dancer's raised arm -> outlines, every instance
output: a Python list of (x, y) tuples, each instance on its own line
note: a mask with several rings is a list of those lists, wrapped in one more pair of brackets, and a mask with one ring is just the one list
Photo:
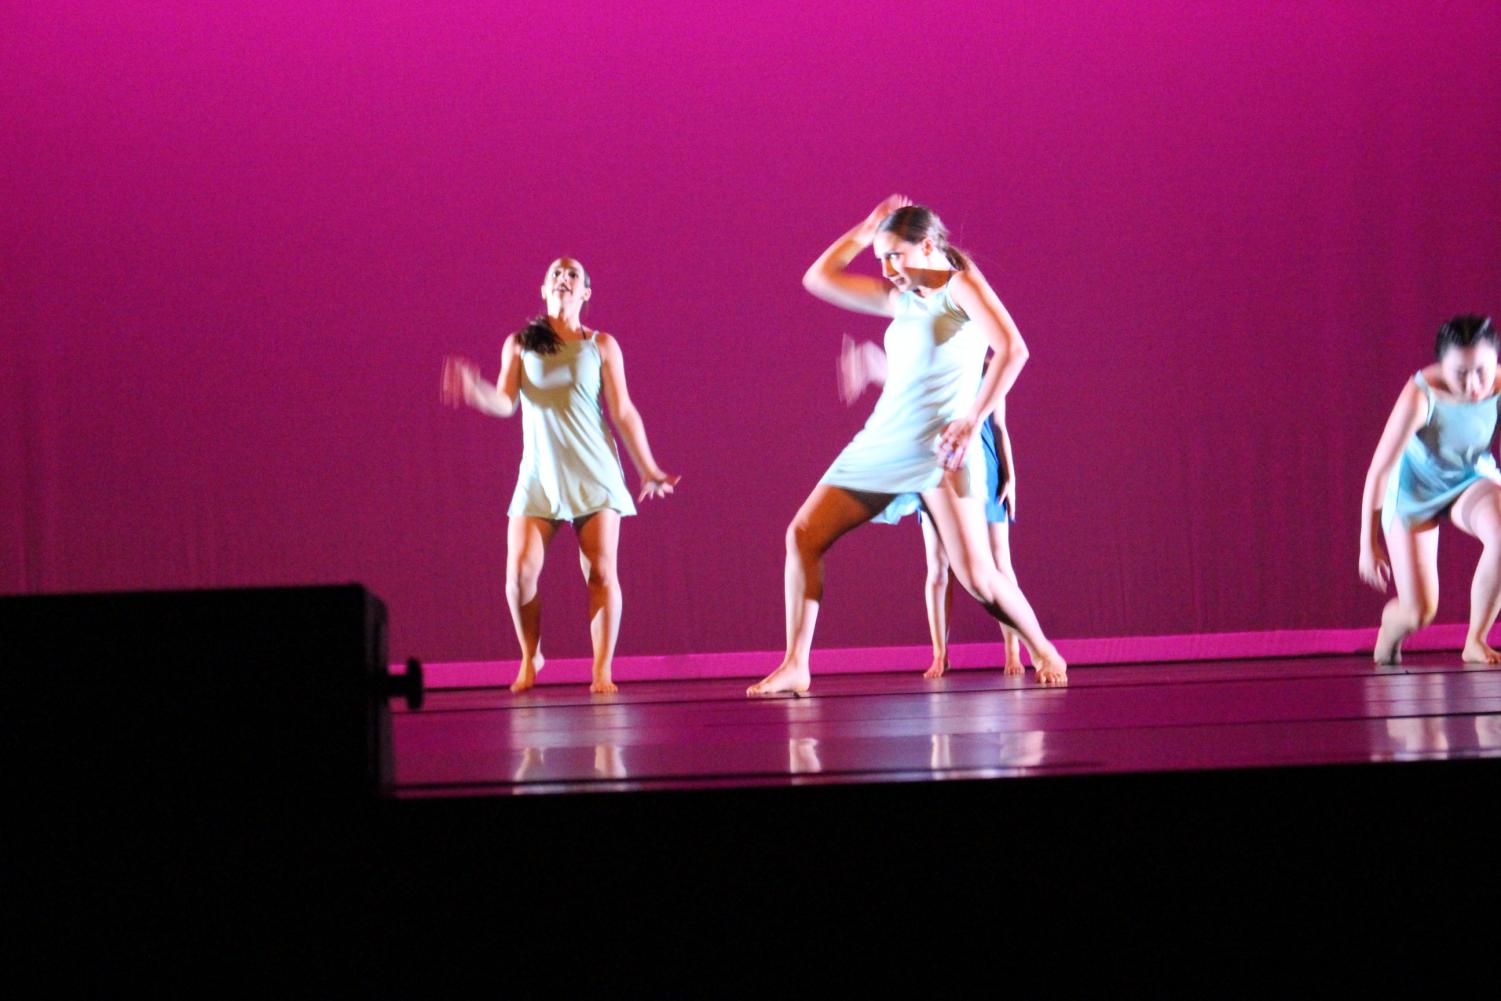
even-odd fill
[(644, 423), (629, 394), (624, 369), (623, 354), (615, 338), (602, 332), (595, 335), (602, 362), (602, 380), (604, 393), (611, 417), (619, 431), (638, 471), (641, 483), (638, 500), (671, 494), (680, 477), (663, 471), (653, 458), (644, 427)]
[(504, 418), (512, 416), (516, 411), (520, 389), (520, 354), (517, 335), (513, 334), (506, 338), (502, 350), (501, 370), (496, 384), (492, 384), (483, 378), (477, 366), (462, 356), (445, 356), (441, 392), (443, 402), (455, 407), (467, 405), (487, 415)]
[(875, 208), (867, 217), (828, 247), (809, 268), (803, 278), (803, 286), (815, 296), (834, 305), (858, 312), (890, 316), (897, 293), (889, 283), (872, 277), (847, 273), (845, 269), (860, 253), (871, 245), (880, 224), (889, 214), (912, 202), (903, 196), (893, 194)]

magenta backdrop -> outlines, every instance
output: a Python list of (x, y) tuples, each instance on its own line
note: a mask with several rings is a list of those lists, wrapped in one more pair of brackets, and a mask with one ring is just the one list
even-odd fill
[[(2, 591), (130, 589), (360, 580), (391, 605), (394, 652), (440, 660), (515, 656), (501, 588), (504, 518), (521, 446), (518, 426), (438, 406), (439, 357), (459, 350), (495, 372), (501, 336), (534, 310), (542, 269), (556, 253), (580, 256), (595, 276), (589, 322), (618, 334), (658, 458), (684, 478), (678, 495), (625, 522), (621, 566), (627, 599), (622, 654), (778, 648), (782, 640), (781, 543), (785, 522), (871, 407), (839, 404), (833, 374), (840, 333), (877, 339), (882, 323), (815, 303), (798, 283), (812, 257), (892, 190), (939, 209), (1013, 311), (1033, 353), (1010, 402), (1022, 516), (1014, 534), (1019, 573), (1050, 634), (1074, 637), (1373, 625), (1381, 601), (1355, 577), (1360, 481), (1386, 411), (1447, 314), (1501, 309), (1501, 77), (1495, 72), (1501, 5), (1278, 2), (1051, 4), (419, 4), (386, 5), (121, 3), (8, 5), (0, 20), (4, 256)], [(914, 524), (861, 529), (833, 552), (819, 647), (924, 643), (921, 540)], [(548, 650), (575, 656), (587, 650), (583, 584), (565, 535), (544, 578)], [(1445, 540), (1442, 620), (1463, 620), (1474, 544)], [(964, 602), (955, 638), (991, 637), (992, 626)]]

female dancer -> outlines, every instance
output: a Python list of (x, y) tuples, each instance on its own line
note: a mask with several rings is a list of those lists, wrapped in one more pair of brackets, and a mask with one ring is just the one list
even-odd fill
[[(787, 649), (783, 661), (770, 675), (748, 689), (749, 695), (804, 691), (810, 686), (809, 655), (822, 589), (822, 556), (840, 536), (880, 514), (893, 520), (921, 506), (932, 519), (959, 581), (996, 618), (1013, 626), (1030, 649), (1043, 683), (1065, 683), (1067, 666), (1042, 631), (1026, 598), (997, 568), (987, 546), (980, 486), (985, 479), (970, 440), (1014, 381), (1027, 356), (1018, 330), (982, 275), (961, 252), (949, 245), (945, 228), (931, 211), (894, 195), (828, 248), (804, 275), (804, 285), (813, 295), (854, 311), (893, 317), (884, 341), (891, 371), (871, 417), (805, 501), (786, 532)], [(844, 270), (863, 248), (872, 246), (889, 284)], [(987, 343), (997, 355), (981, 383), (981, 367)]]
[[(1009, 554), (1009, 523), (1014, 520), (1016, 480), (1011, 446), (1004, 418), (1004, 398), (992, 413), (990, 420), (981, 422), (980, 439), (986, 470), (985, 516), (988, 526), (991, 552), (998, 569), (1013, 582), (1017, 581)], [(917, 513), (923, 535), (926, 561), (925, 602), (934, 658), (923, 676), (931, 680), (942, 677), (949, 668), (947, 653), (948, 624), (952, 609), (951, 569), (947, 553), (930, 520)], [(840, 396), (851, 405), (869, 384), (884, 385), (887, 368), (884, 352), (873, 343), (857, 344), (846, 335), (840, 361)], [(1023, 675), (1017, 632), (1002, 623), (1005, 676)]]
[[(1490, 449), (1497, 421), (1497, 398), (1501, 391), (1497, 370), (1497, 332), (1489, 317), (1469, 315), (1452, 318), (1439, 329), (1435, 346), (1436, 362), (1418, 371), (1400, 394), (1377, 447), (1364, 483), (1359, 573), (1374, 588), (1385, 593), (1388, 577), (1395, 583), (1396, 595), (1384, 608), (1374, 654), (1377, 664), (1397, 664), (1403, 639), (1434, 619), (1438, 598), (1437, 545), (1439, 523), (1444, 517), (1484, 545), (1472, 582), (1470, 621), (1462, 659), (1472, 663), (1501, 664), (1501, 655), (1485, 641), (1501, 607), (1501, 477)], [(1385, 535), (1385, 551), (1377, 530)]]
[(563, 521), (573, 522), (588, 590), (593, 655), (591, 693), (616, 692), (610, 671), (623, 605), (616, 564), (621, 516), (636, 513), (600, 403), (601, 391), (638, 471), (642, 485), (638, 500), (671, 494), (680, 477), (664, 472), (653, 459), (641, 418), (628, 394), (620, 346), (611, 335), (586, 328), (579, 317), (592, 293), (589, 276), (579, 261), (561, 257), (549, 267), (540, 290), (548, 312), (505, 340), (498, 383), (488, 383), (470, 361), (452, 355), (444, 360), (443, 400), (456, 407), (463, 403), (491, 416), (510, 417), (520, 401), (524, 444), (517, 485), (508, 512), (506, 598), (523, 655), (512, 692), (529, 690), (545, 662), (540, 650), (540, 609), (537, 587), (546, 548)]

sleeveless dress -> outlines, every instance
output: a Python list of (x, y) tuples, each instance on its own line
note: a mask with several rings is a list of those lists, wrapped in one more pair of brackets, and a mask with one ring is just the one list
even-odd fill
[[(940, 485), (944, 472), (934, 448), (942, 429), (966, 410), (978, 393), (987, 341), (949, 294), (951, 282), (923, 298), (908, 290), (900, 296), (883, 341), (887, 362), (888, 378), (867, 423), (835, 460), (819, 482), (849, 490), (896, 495), (888, 506), (871, 520), (891, 524), (920, 508), (919, 493)], [(961, 496), (972, 496), (985, 488), (984, 449), (971, 446), (966, 453), (965, 466), (956, 480)]]
[(1482, 479), (1501, 482), (1501, 478), (1489, 448), (1497, 425), (1497, 394), (1475, 402), (1447, 401), (1438, 399), (1420, 371), (1413, 377), (1427, 399), (1428, 415), (1424, 425), (1406, 442), (1396, 471), (1389, 477), (1382, 509), (1383, 530), (1390, 529), (1394, 519), (1400, 518), (1405, 528), (1442, 516), (1468, 487)]
[(601, 404), (601, 358), (594, 330), (578, 341), (564, 341), (553, 355), (522, 350), (520, 395), (523, 435), (523, 452), (516, 487), (507, 514), (569, 521), (608, 508), (629, 516), (637, 513), (630, 493), (626, 487), (619, 456)]

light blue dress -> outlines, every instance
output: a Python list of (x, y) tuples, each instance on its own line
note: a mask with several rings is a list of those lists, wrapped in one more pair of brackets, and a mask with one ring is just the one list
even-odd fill
[(569, 521), (608, 508), (629, 516), (637, 513), (630, 493), (626, 488), (618, 452), (601, 404), (602, 363), (595, 332), (591, 330), (584, 339), (563, 342), (556, 354), (521, 351), (520, 395), (523, 435), (523, 452), (517, 483), (507, 514)]
[[(890, 524), (919, 509), (919, 493), (939, 486), (944, 472), (934, 449), (942, 429), (969, 408), (978, 393), (987, 345), (983, 334), (949, 295), (950, 283), (922, 298), (909, 291), (900, 296), (883, 341), (887, 362), (887, 381), (865, 426), (837, 457), (820, 482), (848, 490), (897, 495), (873, 520)], [(956, 481), (962, 497), (976, 495), (986, 490), (984, 449), (971, 446), (966, 453), (965, 467)]]
[(1501, 481), (1490, 447), (1497, 423), (1497, 394), (1475, 402), (1449, 401), (1438, 399), (1420, 371), (1413, 377), (1427, 399), (1428, 413), (1424, 424), (1405, 444), (1397, 469), (1389, 478), (1382, 510), (1383, 529), (1390, 529), (1394, 519), (1400, 517), (1404, 526), (1410, 527), (1442, 516), (1467, 488), (1482, 479)]

